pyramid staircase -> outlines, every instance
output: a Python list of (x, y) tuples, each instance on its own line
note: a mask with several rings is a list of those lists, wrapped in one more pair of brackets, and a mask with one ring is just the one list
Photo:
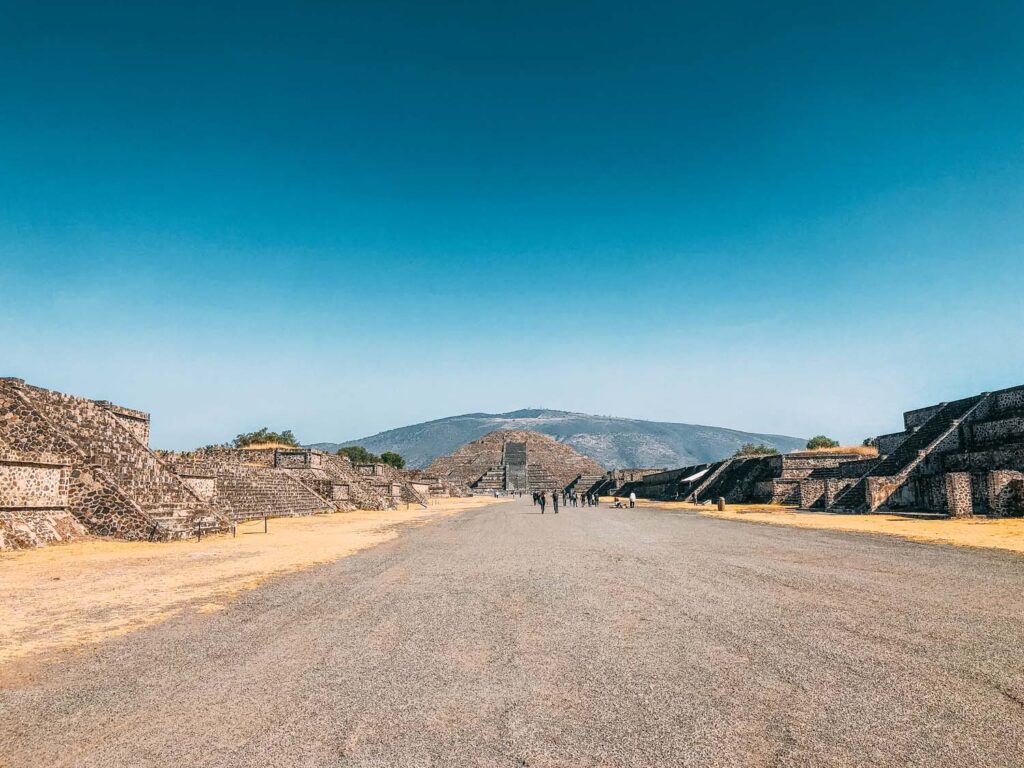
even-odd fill
[(316, 493), (296, 476), (293, 470), (264, 467), (242, 467), (223, 467), (217, 478), (216, 504), (236, 522), (265, 517), (301, 516), (335, 511), (334, 504)]
[(229, 524), (227, 519), (199, 497), (144, 443), (103, 405), (93, 401), (18, 383), (12, 390), (35, 412), (48, 428), (68, 441), (78, 454), (80, 463), (73, 474), (70, 510), (89, 529), (101, 535), (118, 535), (128, 538), (172, 539), (193, 536), (199, 526), (204, 531), (226, 530)]
[(984, 394), (944, 404), (914, 432), (909, 435), (898, 447), (853, 484), (839, 494), (830, 506), (831, 510), (853, 512), (872, 512), (885, 505), (885, 500), (869, 500), (868, 483), (876, 479), (890, 487), (889, 496), (912, 474), (914, 470), (948, 438), (990, 395)]
[(477, 491), (488, 493), (505, 490), (505, 466), (490, 467), (478, 480), (471, 484), (471, 488)]
[(575, 492), (580, 495), (584, 495), (595, 490), (597, 486), (603, 485), (606, 479), (605, 475), (599, 475), (589, 474), (587, 475), (580, 475), (565, 488), (567, 492)]
[(528, 490), (533, 491), (540, 491), (544, 490), (548, 491), (560, 489), (560, 483), (540, 465), (534, 464), (527, 465), (527, 474)]

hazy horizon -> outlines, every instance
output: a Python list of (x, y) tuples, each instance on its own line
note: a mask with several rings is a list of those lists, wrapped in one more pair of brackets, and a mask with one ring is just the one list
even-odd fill
[(1023, 7), (1019, 4), (871, 3), (843, 6), (802, 3), (633, 4), (600, 10), (583, 3), (493, 5), (382, 3), (205, 5), (195, 8), (99, 3), (84, 5), (27, 4), (6, 9), (0, 31), (4, 114), (0, 126), (0, 376), (149, 411), (156, 448), (192, 448), (264, 426), (293, 430), (304, 443), (347, 440), (455, 414), (508, 412), (536, 403), (565, 410), (785, 435), (827, 434), (847, 444), (900, 428), (903, 410), (1024, 383), (1024, 215)]

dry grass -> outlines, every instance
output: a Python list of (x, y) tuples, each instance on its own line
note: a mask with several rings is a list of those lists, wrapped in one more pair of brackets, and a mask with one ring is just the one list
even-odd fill
[(848, 515), (818, 512), (802, 512), (789, 507), (766, 505), (727, 505), (725, 512), (719, 512), (713, 505), (696, 505), (686, 502), (665, 502), (643, 501), (637, 504), (663, 508), (692, 510), (711, 517), (786, 526), (864, 533), (883, 534), (923, 542), (1003, 550), (1024, 554), (1024, 519), (920, 519), (878, 514), (862, 515)]
[(268, 442), (264, 443), (255, 443), (243, 446), (238, 450), (252, 450), (275, 449), (297, 450), (299, 446), (277, 442)]
[(68, 651), (162, 621), (186, 611), (209, 612), (221, 609), (242, 590), (252, 589), (271, 576), (307, 568), (315, 564), (335, 560), (395, 538), (403, 528), (485, 504), (495, 504), (494, 498), (435, 499), (429, 508), (415, 507), (387, 512), (367, 511), (269, 520), (269, 532), (264, 536), (262, 520), (238, 526), (238, 537), (216, 536), (202, 540), (156, 544), (97, 539), (40, 549), (6, 553), (0, 556), (0, 668), (17, 659)]
[(854, 445), (856, 446), (842, 446), (827, 448), (821, 448), (798, 451), (795, 453), (826, 454), (855, 454), (865, 458), (871, 458), (879, 455), (878, 447), (872, 446)]

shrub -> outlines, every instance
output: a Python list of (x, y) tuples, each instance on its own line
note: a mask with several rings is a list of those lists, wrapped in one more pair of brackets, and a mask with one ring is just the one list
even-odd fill
[(399, 453), (388, 451), (382, 453), (380, 456), (381, 463), (382, 462), (398, 469), (403, 469), (405, 466), (405, 460)]
[(777, 448), (763, 444), (745, 443), (734, 453), (734, 457), (764, 456), (771, 455), (777, 455), (779, 452)]
[(361, 446), (351, 446), (339, 449), (336, 453), (339, 456), (343, 456), (347, 457), (355, 464), (366, 464), (379, 463), (382, 459)]
[(233, 440), (233, 447), (238, 448), (242, 448), (253, 445), (274, 444), (284, 445), (298, 447), (299, 443), (291, 430), (287, 429), (279, 433), (269, 431), (267, 427), (263, 427), (258, 430), (253, 432), (240, 434)]
[(808, 450), (815, 450), (820, 449), (835, 448), (839, 446), (839, 442), (823, 435), (818, 435), (809, 439), (806, 446)]

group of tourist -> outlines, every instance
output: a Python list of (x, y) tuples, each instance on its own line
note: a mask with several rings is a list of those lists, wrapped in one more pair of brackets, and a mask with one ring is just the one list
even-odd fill
[(560, 506), (571, 506), (575, 507), (582, 506), (599, 506), (599, 498), (597, 494), (589, 492), (582, 494), (572, 491), (541, 491), (532, 492), (533, 504), (541, 507), (541, 514), (545, 513), (549, 498), (553, 508), (553, 512), (557, 514)]

